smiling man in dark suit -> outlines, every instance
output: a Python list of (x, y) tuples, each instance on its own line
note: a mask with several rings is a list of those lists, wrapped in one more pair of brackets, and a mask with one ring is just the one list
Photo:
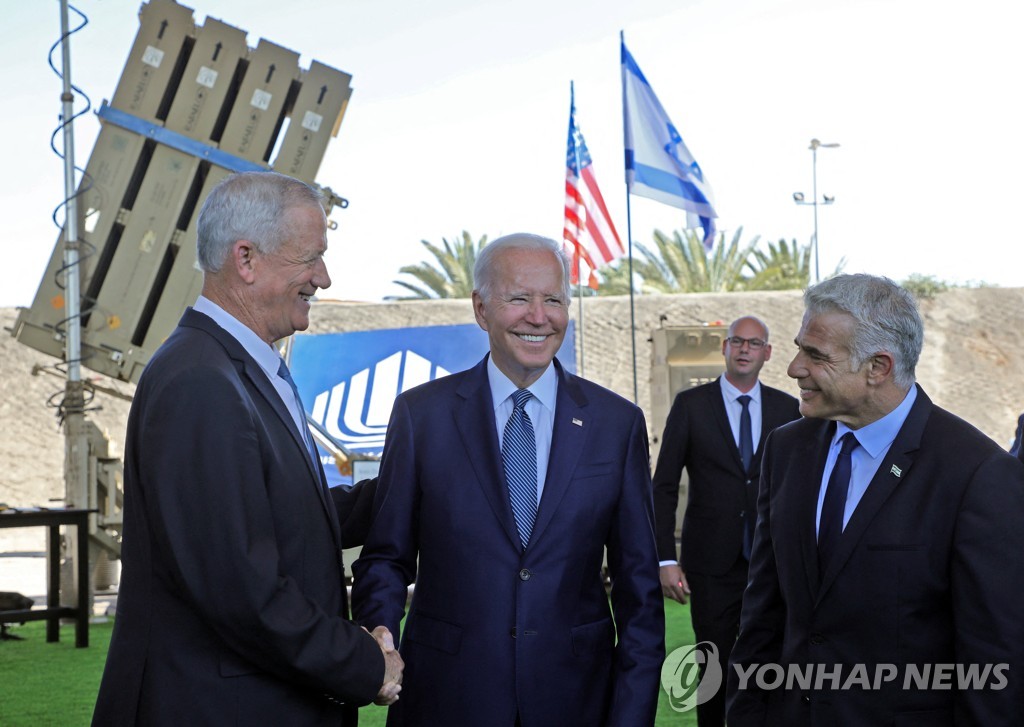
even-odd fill
[[(388, 725), (433, 727), (587, 725), (651, 726), (654, 722), (664, 645), (663, 599), (659, 590), (645, 421), (641, 409), (613, 393), (565, 371), (555, 358), (568, 325), (568, 261), (557, 241), (515, 233), (485, 245), (476, 262), (473, 304), (478, 324), (487, 332), (491, 352), (476, 367), (403, 392), (394, 404), (381, 464), (376, 517), (354, 573), (353, 607), (357, 621), (397, 629), (406, 605), (407, 586), (415, 580), (415, 591), (400, 643), (406, 669), (401, 698), (390, 710)], [(612, 584), (609, 600), (601, 571), (605, 550)]]
[[(696, 641), (714, 643), (720, 664), (726, 664), (737, 634), (754, 526), (758, 478), (764, 441), (771, 430), (800, 417), (795, 397), (759, 383), (759, 373), (773, 353), (766, 324), (751, 315), (734, 320), (722, 345), (726, 372), (713, 382), (678, 393), (666, 422), (653, 482), (661, 583), (665, 597), (684, 603), (691, 599), (691, 615)], [(725, 717), (724, 689), (697, 708), (699, 727), (722, 727)], [(688, 503), (682, 527), (682, 551), (677, 555), (674, 536), (681, 474), (685, 467), (689, 478)]]
[(368, 525), (371, 488), (329, 492), (296, 391), (274, 342), (308, 326), (311, 297), (331, 283), (324, 262), (326, 221), (319, 193), (298, 180), (270, 172), (231, 175), (211, 191), (199, 215), (197, 257), (204, 274), (202, 294), (144, 370), (131, 409), (126, 440), (123, 569), (114, 630), (93, 720), (96, 726), (260, 725), (319, 726), (355, 725), (357, 707), (374, 700), (387, 705), (398, 696), (402, 663), (385, 628), (369, 633), (348, 621), (341, 548), (359, 542)]
[[(933, 404), (914, 378), (923, 340), (923, 324), (912, 296), (887, 278), (845, 274), (822, 282), (805, 291), (806, 310), (788, 373), (799, 383), (802, 420), (777, 429), (769, 438), (762, 464), (757, 525), (741, 624), (729, 676), (729, 727), (753, 725), (820, 725), (830, 727), (876, 725), (1019, 725), (1024, 697), (1024, 623), (1019, 602), (1024, 585), (1024, 467), (969, 424)], [(812, 672), (810, 680), (791, 678), (774, 689), (775, 680), (755, 675), (763, 665), (777, 665), (788, 674)], [(973, 668), (988, 676), (968, 687), (957, 675)], [(924, 686), (910, 677), (927, 669)]]

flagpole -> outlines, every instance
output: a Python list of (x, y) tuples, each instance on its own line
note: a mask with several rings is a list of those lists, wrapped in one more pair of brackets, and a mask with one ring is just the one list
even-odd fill
[[(636, 332), (633, 266), (630, 198), (628, 172), (629, 166), (625, 158), (626, 151), (624, 143), (624, 169), (626, 173), (627, 240), (628, 267), (629, 278), (631, 345), (631, 355), (633, 382), (633, 395), (634, 403), (639, 405), (636, 356)], [(623, 79), (623, 106), (624, 140), (626, 132), (626, 94), (625, 79)], [(620, 54), (624, 44), (624, 31), (620, 31)]]
[(582, 286), (579, 279), (580, 271), (580, 261), (578, 255), (576, 259), (578, 281), (577, 282), (577, 291), (579, 310), (579, 326), (580, 356), (579, 375), (581, 378), (585, 377), (585, 356), (584, 327), (583, 329), (584, 317)]
[[(579, 374), (581, 378), (585, 377), (585, 349), (584, 326), (584, 312), (582, 290), (581, 265), (581, 256), (578, 244), (574, 244), (574, 258), (576, 266), (578, 307), (579, 307), (579, 324), (580, 356)], [(581, 174), (581, 167), (578, 144), (574, 144), (574, 153), (578, 178)], [(574, 81), (570, 81), (571, 111), (571, 116), (574, 109)], [(579, 239), (579, 228), (575, 239)]]
[(636, 331), (635, 308), (633, 268), (631, 221), (630, 198), (629, 192), (627, 187), (626, 199), (627, 213), (628, 258), (629, 276), (630, 306), (631, 344), (631, 354), (633, 381), (634, 403), (638, 405), (638, 386), (636, 356)]

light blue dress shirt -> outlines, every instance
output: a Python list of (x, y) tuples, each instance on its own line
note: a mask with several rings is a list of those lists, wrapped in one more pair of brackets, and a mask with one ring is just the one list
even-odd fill
[[(525, 406), (526, 412), (530, 419), (534, 429), (537, 454), (537, 500), (539, 505), (545, 482), (551, 444), (558, 383), (557, 376), (554, 365), (550, 363), (544, 373), (527, 388), (533, 396)], [(494, 363), (492, 358), (488, 357), (487, 370), (495, 416), (495, 420), (500, 450), (505, 426), (514, 409), (514, 404), (511, 398), (518, 388)]]
[(841, 448), (840, 439), (848, 432), (853, 432), (860, 445), (851, 453), (851, 477), (845, 506), (843, 524), (844, 529), (904, 423), (917, 396), (917, 386), (912, 386), (902, 402), (892, 411), (880, 419), (859, 429), (855, 430), (840, 422), (831, 443), (819, 491), (817, 504), (816, 533), (818, 528), (827, 485)]
[(292, 417), (297, 431), (306, 439), (304, 433), (307, 427), (305, 415), (290, 386), (283, 378), (277, 375), (282, 358), (276, 348), (262, 340), (257, 334), (214, 302), (200, 295), (193, 307), (196, 311), (205, 314), (235, 339), (257, 363), (281, 398)]

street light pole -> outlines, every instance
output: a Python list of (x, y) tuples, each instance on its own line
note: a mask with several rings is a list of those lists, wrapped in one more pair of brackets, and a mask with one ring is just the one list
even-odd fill
[[(841, 146), (837, 143), (822, 143), (816, 138), (812, 138), (809, 147), (812, 152), (812, 202), (805, 201), (803, 192), (796, 192), (793, 196), (795, 202), (800, 205), (813, 205), (814, 224), (813, 247), (815, 262), (815, 283), (820, 282), (820, 262), (818, 240), (818, 209), (819, 201), (817, 192), (816, 173), (817, 152), (818, 148), (836, 148)], [(821, 204), (828, 205), (833, 204), (836, 198), (825, 195)]]

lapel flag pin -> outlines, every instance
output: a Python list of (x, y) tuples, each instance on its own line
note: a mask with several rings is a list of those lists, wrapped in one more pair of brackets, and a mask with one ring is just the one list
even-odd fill
[(902, 474), (902, 470), (894, 464), (891, 468), (890, 472), (898, 478), (900, 478)]
[(577, 426), (582, 427), (583, 425), (583, 421), (577, 418), (572, 418), (572, 423)]

